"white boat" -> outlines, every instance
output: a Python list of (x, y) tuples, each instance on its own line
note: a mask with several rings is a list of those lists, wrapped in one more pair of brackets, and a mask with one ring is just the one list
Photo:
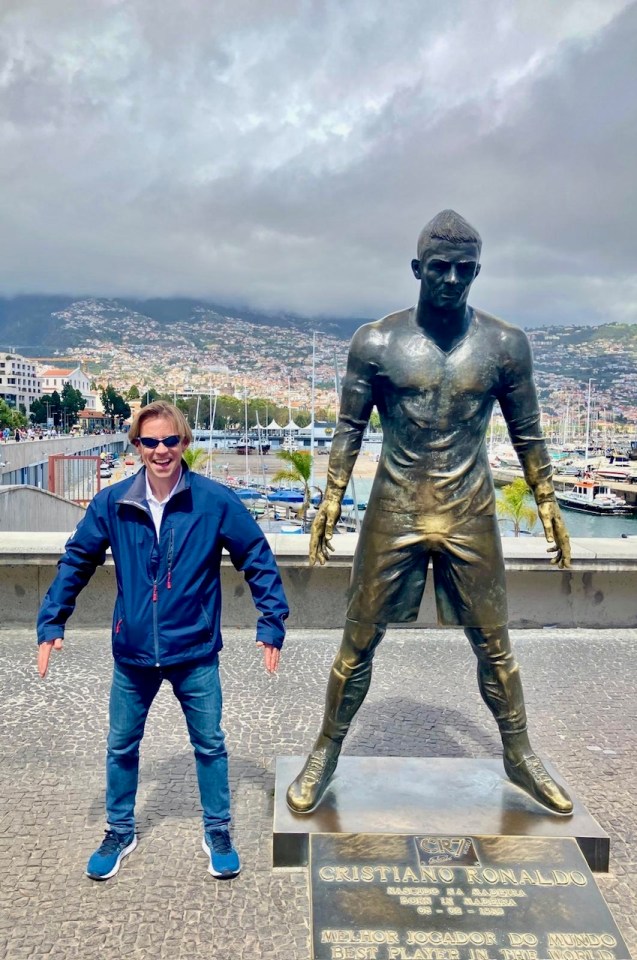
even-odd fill
[(556, 492), (556, 497), (561, 506), (574, 510), (601, 515), (628, 514), (632, 512), (631, 507), (627, 504), (625, 499), (612, 492), (609, 487), (593, 480), (584, 479), (575, 483), (571, 489)]
[(637, 471), (631, 466), (627, 466), (612, 464), (608, 466), (599, 467), (595, 469), (595, 477), (609, 481), (629, 483), (637, 482)]
[(489, 461), (491, 466), (496, 468), (515, 469), (520, 469), (520, 462), (512, 445), (508, 444), (499, 444), (489, 451)]
[(554, 467), (556, 476), (583, 476), (587, 473), (592, 474), (594, 478), (603, 481), (623, 482), (628, 483), (637, 482), (637, 470), (628, 463), (603, 457), (592, 458), (585, 459), (572, 459), (556, 463)]
[(573, 460), (571, 459), (567, 459), (561, 462), (554, 463), (554, 475), (557, 477), (573, 477), (582, 476), (586, 471), (586, 462), (582, 459)]

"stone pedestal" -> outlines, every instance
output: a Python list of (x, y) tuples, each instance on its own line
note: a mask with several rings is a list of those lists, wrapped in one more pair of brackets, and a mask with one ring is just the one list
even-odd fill
[(540, 838), (575, 838), (592, 871), (608, 872), (610, 845), (609, 837), (555, 770), (546, 764), (550, 773), (563, 783), (574, 801), (574, 814), (569, 817), (553, 815), (507, 779), (501, 761), (493, 759), (373, 757), (342, 756), (335, 774), (321, 803), (312, 814), (296, 815), (289, 810), (285, 801), (287, 787), (303, 766), (305, 757), (277, 758), (273, 842), (273, 867), (303, 867), (308, 862), (308, 838), (310, 834), (374, 834), (462, 836), (492, 836)]

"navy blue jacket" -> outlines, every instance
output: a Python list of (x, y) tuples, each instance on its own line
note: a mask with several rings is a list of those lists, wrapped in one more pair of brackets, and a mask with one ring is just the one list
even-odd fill
[(278, 569), (263, 532), (234, 493), (222, 485), (191, 472), (182, 461), (182, 475), (177, 489), (165, 506), (158, 540), (146, 496), (145, 469), (99, 493), (91, 502), (58, 563), (58, 573), (41, 605), (38, 621), (38, 639), (40, 643), (64, 636), (64, 625), (74, 609), (75, 600), (111, 547), (116, 570), (117, 588), (112, 637), (113, 655), (119, 662), (140, 666), (165, 666), (211, 656), (222, 648), (220, 563), (222, 548), (226, 548), (236, 569), (243, 572), (261, 616), (257, 625), (257, 640), (280, 648), (284, 638), (284, 622), (289, 612)]

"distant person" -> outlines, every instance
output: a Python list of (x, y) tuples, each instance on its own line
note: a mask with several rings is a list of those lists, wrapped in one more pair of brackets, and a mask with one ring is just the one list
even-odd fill
[(22, 438), (21, 437), (20, 429), (16, 428), (15, 433), (15, 442), (20, 442)]
[(416, 620), (431, 559), (439, 620), (443, 625), (463, 627), (477, 658), (479, 691), (498, 724), (503, 746), (504, 769), (511, 780), (552, 811), (569, 815), (573, 804), (563, 788), (553, 780), (530, 744), (519, 669), (510, 646), (503, 557), (485, 440), (494, 403), (499, 403), (539, 513), (555, 564), (570, 566), (570, 541), (555, 498), (550, 459), (541, 431), (529, 344), (523, 331), (467, 305), (469, 290), (480, 269), (481, 238), (475, 229), (456, 213), (447, 209), (430, 221), (421, 232), (411, 270), (421, 286), (417, 305), (361, 327), (352, 339), (342, 393), (339, 420), (332, 445), (326, 491), (312, 527), (310, 560), (323, 564), (328, 559), (334, 527), (372, 409), (377, 407), (385, 438), (354, 561), (345, 632), (329, 678), (322, 728), (304, 767), (287, 792), (288, 805), (299, 814), (311, 811), (320, 801), (337, 764), (344, 739), (371, 683), (373, 656), (389, 624)]
[(97, 494), (67, 545), (56, 576), (42, 604), (38, 620), (39, 676), (45, 677), (52, 649), (61, 650), (65, 624), (73, 610), (77, 597), (111, 547), (118, 584), (112, 639), (114, 661), (106, 767), (106, 811), (108, 827), (102, 844), (89, 859), (86, 873), (93, 880), (106, 880), (118, 872), (120, 861), (136, 847), (134, 807), (138, 780), (139, 750), (148, 711), (163, 681), (168, 680), (182, 707), (194, 752), (204, 823), (203, 847), (209, 858), (209, 870), (214, 877), (229, 878), (238, 875), (241, 863), (230, 837), (230, 799), (227, 756), (221, 724), (222, 705), (219, 669), (221, 598), (220, 564), (222, 549), (226, 548), (235, 567), (244, 574), (261, 615), (256, 629), (257, 644), (262, 648), (265, 669), (273, 674), (278, 667), (288, 609), (278, 570), (264, 534), (237, 497), (224, 486), (190, 471), (181, 456), (192, 440), (192, 432), (180, 410), (163, 400), (142, 407), (129, 430), (129, 439), (137, 447), (144, 467), (134, 477), (115, 484)]

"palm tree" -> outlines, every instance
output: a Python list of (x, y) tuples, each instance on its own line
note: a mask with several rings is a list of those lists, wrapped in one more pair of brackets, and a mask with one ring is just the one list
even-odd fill
[(527, 497), (530, 493), (530, 489), (523, 477), (519, 477), (503, 487), (501, 493), (501, 499), (498, 504), (499, 519), (506, 519), (512, 521), (514, 536), (519, 537), (522, 528), (529, 531), (535, 526), (538, 518), (536, 509), (528, 503)]
[(196, 472), (201, 472), (201, 470), (208, 460), (208, 454), (205, 448), (189, 446), (183, 452), (182, 456), (191, 471)]
[(305, 523), (311, 495), (310, 484), (313, 457), (309, 451), (296, 451), (278, 450), (276, 456), (288, 466), (278, 470), (272, 479), (274, 482), (287, 481), (297, 482), (303, 484), (304, 499), (301, 514)]

